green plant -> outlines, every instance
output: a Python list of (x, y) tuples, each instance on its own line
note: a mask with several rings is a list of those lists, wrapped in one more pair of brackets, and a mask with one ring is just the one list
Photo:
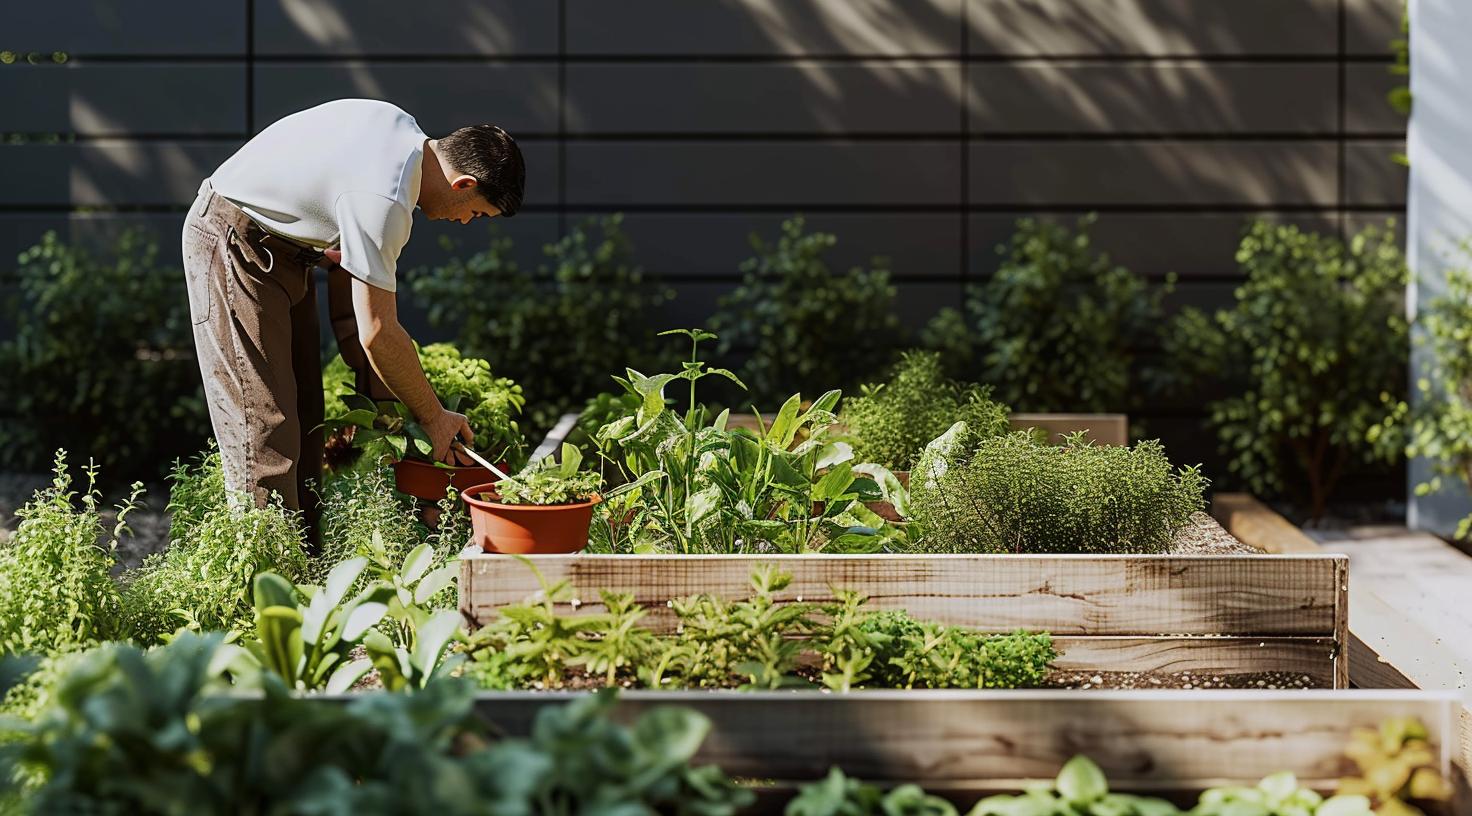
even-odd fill
[(975, 805), (968, 816), (1176, 816), (1179, 812), (1176, 807), (1166, 800), (1110, 792), (1107, 779), (1099, 766), (1087, 757), (1079, 755), (1069, 760), (1061, 769), (1053, 785), (1036, 787), (1019, 796), (1000, 795), (984, 798)]
[[(1465, 487), (1472, 488), (1472, 271), (1458, 268), (1447, 271), (1445, 293), (1423, 306), (1418, 319), (1417, 343), (1425, 350), (1425, 365), (1415, 385), (1423, 398), (1415, 409), (1407, 455), (1430, 458), (1433, 469), (1432, 477), (1416, 487), (1416, 494), (1422, 496), (1441, 491), (1447, 477), (1455, 478)], [(1458, 524), (1455, 537), (1465, 540), (1472, 536), (1472, 513)]]
[(909, 471), (926, 444), (943, 433), (956, 421), (964, 421), (979, 436), (993, 436), (1008, 433), (1008, 407), (990, 400), (990, 387), (961, 385), (944, 377), (940, 355), (934, 352), (912, 350), (902, 354), (885, 382), (862, 386), (861, 396), (845, 399), (838, 418), (853, 442), (855, 458), (901, 471)]
[(1209, 316), (1187, 308), (1173, 322), (1165, 340), (1167, 352), (1191, 389), (1213, 382), (1228, 382), (1234, 394), (1208, 403), (1209, 418), (1224, 452), (1230, 455), (1230, 469), (1256, 493), (1280, 495), (1294, 484), (1308, 487), (1292, 496), (1306, 501), (1311, 519), (1321, 518), (1347, 467), (1354, 463), (1394, 462), (1404, 452), (1395, 422), (1403, 408), (1409, 344), (1404, 302), (1408, 272), (1392, 231), (1369, 228), (1345, 242), (1336, 237), (1258, 221), (1244, 236), (1236, 257), (1247, 279), (1236, 291), (1236, 307)]
[(353, 558), (333, 568), (324, 587), (308, 585), (298, 587), (275, 573), (263, 572), (254, 577), (255, 636), (244, 645), (262, 666), (278, 675), (290, 688), (308, 691), (322, 689), (334, 694), (347, 691), (372, 668), (369, 659), (350, 660), (351, 651), (388, 612), (385, 602), (393, 590), (378, 583), (349, 599), (348, 594), (368, 564), (365, 558)]
[(956, 808), (944, 799), (927, 794), (917, 785), (909, 784), (899, 786), (888, 792), (848, 777), (839, 768), (832, 768), (823, 780), (801, 786), (796, 796), (787, 803), (784, 812), (785, 816), (957, 816)]
[(271, 570), (294, 582), (307, 576), (308, 565), (295, 515), (274, 503), (258, 508), (244, 495), (210, 511), (182, 538), (172, 541), (166, 551), (148, 556), (141, 567), (123, 576), (123, 607), (134, 637), (145, 643), (162, 639), (181, 627), (199, 630), (253, 630), (254, 614), (250, 594), (255, 575)]
[(617, 353), (639, 366), (659, 362), (649, 329), (654, 312), (674, 296), (668, 288), (648, 279), (632, 261), (632, 249), (621, 229), (621, 216), (613, 215), (576, 224), (561, 240), (545, 247), (548, 263), (526, 273), (511, 258), (511, 241), (493, 232), (489, 248), (467, 257), (457, 252), (444, 266), (411, 272), (413, 292), (426, 308), (431, 326), (455, 333), (455, 343), (466, 352), (495, 361), (498, 368), (522, 384), (534, 402), (528, 413), (534, 428), (549, 428), (559, 415), (573, 409), (606, 386), (610, 355)]
[(528, 466), (513, 477), (499, 481), (496, 485), (498, 501), (507, 504), (556, 505), (588, 501), (601, 487), (601, 477), (592, 471), (581, 471), (582, 455), (576, 446), (565, 442), (562, 446), (560, 463), (550, 455)]
[(52, 485), (37, 491), (32, 500), (18, 511), (19, 524), (13, 535), (0, 542), (0, 651), (49, 654), (124, 636), (121, 596), (109, 573), (116, 564), (114, 550), (143, 488), (137, 484), (129, 498), (119, 507), (116, 524), (108, 531), (103, 523), (101, 498), (96, 486), (96, 467), (85, 468), (86, 486), (78, 495), (63, 450), (55, 455)]
[(964, 313), (944, 309), (924, 332), (924, 345), (944, 351), (953, 377), (992, 384), (1001, 402), (1024, 411), (1117, 411), (1129, 408), (1138, 390), (1135, 351), (1154, 337), (1161, 317), (1161, 299), (1173, 287), (1173, 279), (1156, 288), (1094, 248), (1089, 233), (1094, 217), (1080, 219), (1075, 232), (1060, 224), (1020, 218), (1009, 245), (998, 248), (1004, 257), (999, 269), (984, 284), (969, 286)]
[(227, 505), (227, 494), (219, 452), (212, 439), (208, 448), (195, 456), (191, 462), (176, 460), (169, 475), (169, 498), (166, 507), (170, 517), (170, 542), (190, 539), (194, 531), (209, 513)]
[(921, 547), (936, 552), (1166, 552), (1192, 515), (1204, 508), (1203, 492), (1208, 483), (1196, 467), (1173, 468), (1158, 441), (1144, 440), (1133, 447), (1095, 446), (1078, 433), (1068, 437), (1060, 447), (1040, 443), (1024, 432), (974, 441), (963, 422), (929, 445), (911, 477), (910, 510), (927, 531)]
[(783, 222), (776, 244), (769, 244), (753, 233), (750, 240), (755, 256), (741, 263), (742, 284), (721, 299), (717, 313), (710, 320), (711, 327), (722, 336), (717, 353), (745, 352), (746, 358), (740, 374), (758, 400), (776, 399), (822, 380), (848, 387), (869, 374), (875, 364), (883, 364), (892, 354), (899, 325), (892, 311), (895, 292), (885, 260), (876, 258), (869, 269), (857, 267), (842, 275), (832, 274), (822, 256), (837, 243), (834, 235), (818, 232), (804, 235), (804, 219), (795, 217)]
[[(1401, 7), (1400, 36), (1392, 40), (1390, 46), (1395, 60), (1388, 70), (1393, 76), (1402, 77), (1403, 84), (1398, 84), (1387, 93), (1387, 101), (1394, 110), (1404, 116), (1409, 116), (1413, 106), (1413, 100), (1409, 84), (1410, 66), (1410, 37), (1409, 6), (1407, 0), (1402, 0)], [(1406, 154), (1398, 152), (1392, 155), (1392, 161), (1403, 166), (1409, 166), (1409, 160)]]
[(1059, 656), (1048, 633), (1029, 633), (1021, 631), (1006, 635), (986, 635), (958, 627), (915, 620), (903, 611), (868, 612), (858, 623), (858, 629), (866, 633), (872, 644), (873, 655), (870, 684), (880, 688), (1028, 688), (1043, 685), (1051, 662)]
[[(188, 305), (179, 270), (158, 267), (156, 244), (136, 229), (120, 233), (106, 253), (96, 254), (80, 246), (69, 246), (49, 231), (38, 244), (20, 255), (14, 294), (0, 303), (0, 321), (11, 327), (8, 338), (0, 342), (0, 382), (26, 385), (9, 389), (0, 417), (0, 469), (35, 470), (46, 467), (46, 453), (59, 447), (88, 452), (110, 479), (156, 479), (168, 461), (197, 449), (209, 431), (194, 349)], [(148, 421), (120, 421), (129, 417), (148, 417)]]
[(1295, 775), (1289, 772), (1280, 772), (1265, 777), (1254, 787), (1230, 786), (1213, 788), (1201, 793), (1197, 806), (1190, 811), (1191, 816), (1374, 816), (1369, 799), (1363, 796), (1342, 794), (1326, 798), (1314, 790), (1300, 786)]
[[(448, 410), (464, 413), (473, 433), (475, 448), (485, 457), (518, 468), (525, 460), (527, 443), (516, 418), (525, 404), (521, 386), (507, 378), (493, 376), (487, 360), (463, 357), (454, 346), (442, 343), (422, 347), (418, 351), (423, 370), (440, 403)], [(432, 461), (433, 445), (427, 433), (405, 405), (393, 400), (377, 402), (359, 393), (344, 393), (333, 372), (333, 363), (324, 374), (324, 387), (342, 411), (327, 414), (326, 428), (338, 432), (353, 428), (352, 444), (375, 455), (385, 451), (397, 459)]]

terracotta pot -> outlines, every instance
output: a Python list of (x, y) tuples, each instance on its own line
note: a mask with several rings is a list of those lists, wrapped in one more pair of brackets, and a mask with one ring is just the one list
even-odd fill
[[(442, 467), (423, 461), (404, 459), (393, 462), (396, 486), (399, 491), (426, 501), (436, 502), (443, 498), (452, 484), (457, 491), (492, 481), (496, 478), (492, 472), (478, 465), (449, 467)], [(498, 467), (505, 471), (505, 463), (498, 463)]]
[[(495, 483), (485, 483), (466, 489), (461, 494), (469, 509), (472, 525), (472, 541), (487, 552), (511, 554), (551, 554), (576, 552), (586, 547), (594, 507), (603, 500), (596, 494), (588, 501), (575, 504), (553, 505), (510, 505), (496, 502)], [(489, 494), (490, 499), (481, 498), (482, 494)]]

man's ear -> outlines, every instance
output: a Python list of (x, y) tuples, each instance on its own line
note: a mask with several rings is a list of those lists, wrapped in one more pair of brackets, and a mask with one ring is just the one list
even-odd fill
[(479, 182), (472, 176), (463, 174), (454, 178), (450, 184), (451, 188), (458, 191), (463, 191), (472, 189), (476, 187)]

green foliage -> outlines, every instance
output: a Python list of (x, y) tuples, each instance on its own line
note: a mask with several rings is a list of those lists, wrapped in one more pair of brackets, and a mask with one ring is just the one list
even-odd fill
[(785, 221), (775, 244), (769, 244), (753, 233), (750, 239), (755, 255), (741, 264), (743, 283), (720, 300), (718, 312), (709, 322), (722, 339), (717, 353), (750, 352), (739, 373), (758, 400), (772, 400), (822, 381), (847, 387), (870, 375), (874, 365), (884, 363), (891, 355), (900, 326), (891, 309), (895, 293), (885, 261), (876, 258), (869, 269), (855, 268), (840, 276), (830, 271), (822, 256), (837, 242), (834, 235), (817, 232), (804, 235), (804, 219), (796, 217)]
[(931, 551), (1016, 553), (1100, 552), (1157, 553), (1169, 550), (1178, 532), (1204, 504), (1203, 492), (1208, 483), (1196, 467), (1173, 468), (1158, 441), (1142, 441), (1132, 448), (1093, 445), (1080, 434), (1069, 436), (1061, 446), (1042, 444), (1023, 432), (976, 441), (963, 423), (959, 423), (928, 446), (911, 477), (911, 511), (927, 531), (921, 546)]
[(395, 492), (393, 483), (384, 470), (376, 468), (368, 471), (352, 473), (328, 483), (322, 497), (320, 526), (322, 543), (320, 555), (312, 560), (309, 575), (315, 583), (325, 581), (327, 573), (339, 563), (354, 557), (368, 557), (380, 575), (397, 567), (414, 547), (426, 540), (429, 533)]
[(544, 248), (549, 261), (534, 272), (522, 271), (511, 257), (511, 240), (493, 233), (489, 248), (467, 257), (457, 254), (443, 266), (411, 273), (413, 293), (427, 310), (429, 322), (434, 328), (455, 333), (455, 344), (467, 353), (494, 361), (498, 369), (522, 384), (533, 401), (528, 413), (534, 427), (548, 428), (556, 419), (606, 387), (611, 356), (620, 355), (637, 366), (658, 361), (649, 327), (652, 316), (674, 293), (647, 277), (631, 260), (631, 246), (621, 230), (621, 216), (613, 215), (575, 225), (561, 240)]
[(384, 618), (392, 589), (377, 583), (349, 598), (349, 592), (367, 566), (367, 559), (355, 558), (343, 562), (331, 571), (324, 587), (308, 585), (298, 587), (275, 573), (263, 572), (254, 578), (255, 636), (243, 644), (262, 667), (274, 673), (291, 688), (306, 691), (323, 689), (330, 693), (345, 693), (373, 667), (369, 658), (350, 659), (353, 648)]
[[(1418, 327), (1417, 341), (1424, 351), (1425, 366), (1416, 384), (1422, 399), (1416, 408), (1407, 455), (1430, 458), (1433, 469), (1432, 478), (1416, 487), (1416, 495), (1428, 495), (1443, 489), (1443, 478), (1456, 478), (1464, 487), (1472, 488), (1472, 270), (1454, 269), (1447, 273), (1445, 293), (1424, 305), (1417, 319)], [(1472, 514), (1460, 521), (1455, 536), (1460, 539), (1472, 538)]]
[(150, 555), (138, 569), (124, 576), (123, 605), (132, 636), (145, 643), (165, 638), (181, 626), (197, 630), (238, 630), (248, 632), (253, 628), (254, 612), (251, 603), (251, 585), (258, 572), (274, 571), (293, 581), (306, 576), (308, 565), (295, 515), (274, 503), (258, 509), (248, 496), (239, 496), (208, 512), (185, 537), (172, 541), (164, 552)]
[(1106, 778), (1099, 766), (1087, 757), (1080, 755), (1069, 760), (1060, 771), (1053, 785), (1036, 787), (1021, 795), (999, 795), (987, 797), (976, 803), (968, 816), (1175, 816), (1181, 812), (1167, 800), (1110, 792)]
[[(494, 462), (505, 462), (515, 468), (525, 463), (527, 443), (517, 419), (525, 403), (521, 386), (504, 377), (494, 377), (487, 360), (463, 357), (453, 345), (438, 343), (417, 349), (427, 380), (445, 409), (465, 414), (474, 436), (474, 445), (480, 454)], [(332, 410), (325, 412), (328, 430), (354, 429), (352, 445), (367, 452), (376, 460), (385, 452), (397, 459), (408, 458), (432, 462), (433, 445), (426, 431), (403, 403), (390, 400), (378, 402), (342, 387), (340, 357), (324, 370), (324, 393)]]
[(901, 785), (886, 793), (877, 787), (849, 778), (839, 768), (832, 768), (823, 780), (801, 786), (796, 797), (789, 801), (784, 811), (785, 816), (956, 816), (957, 809), (943, 798), (926, 794), (919, 786), (911, 784)]
[[(13, 335), (0, 343), (0, 381), (12, 384), (0, 414), (0, 469), (37, 470), (47, 466), (46, 453), (59, 447), (88, 452), (110, 478), (155, 479), (170, 460), (197, 449), (209, 430), (195, 355), (189, 311), (180, 271), (157, 266), (157, 246), (137, 230), (122, 232), (105, 255), (65, 244), (53, 233), (47, 233), (40, 243), (20, 255), (15, 293), (1, 305), (0, 322), (13, 327)], [(147, 421), (124, 421), (145, 416)]]
[(486, 742), (473, 712), (473, 686), (453, 679), (435, 681), (414, 694), (366, 694), (339, 706), (295, 695), (273, 674), (262, 675), (262, 696), (230, 695), (222, 668), (233, 662), (234, 651), (215, 637), (184, 636), (147, 654), (131, 646), (114, 645), (90, 654), (63, 682), (54, 702), (6, 757), (41, 771), (45, 781), (26, 804), (30, 813), (351, 813), (367, 815), (428, 812), (450, 816), (487, 813), (509, 816), (593, 812), (694, 814), (724, 816), (750, 804), (753, 797), (713, 767), (693, 768), (688, 764), (711, 727), (701, 715), (678, 709), (656, 709), (626, 728), (605, 716), (612, 698), (592, 696), (538, 713), (529, 738)]
[[(1390, 42), (1391, 50), (1394, 56), (1394, 62), (1388, 69), (1391, 74), (1401, 78), (1396, 86), (1387, 93), (1387, 101), (1394, 110), (1404, 116), (1409, 116), (1413, 106), (1413, 100), (1409, 83), (1410, 65), (1410, 30), (1408, 0), (1401, 0), (1401, 15), (1400, 36)], [(1409, 160), (1405, 153), (1392, 154), (1392, 161), (1403, 166), (1409, 166)]]
[(838, 418), (854, 444), (854, 455), (862, 461), (873, 462), (894, 470), (909, 471), (926, 445), (958, 421), (965, 421), (968, 427), (981, 436), (1002, 435), (1009, 431), (1007, 406), (992, 401), (990, 387), (957, 384), (944, 376), (940, 355), (933, 352), (914, 350), (903, 353), (885, 382), (862, 386), (862, 395), (845, 400)]
[(550, 455), (528, 466), (513, 477), (499, 481), (496, 486), (499, 501), (508, 504), (553, 505), (570, 504), (588, 501), (600, 489), (602, 480), (598, 473), (580, 470), (583, 456), (576, 446), (565, 442), (561, 449), (561, 462)]
[(1365, 796), (1341, 794), (1327, 799), (1312, 789), (1300, 786), (1295, 775), (1289, 772), (1280, 772), (1265, 777), (1254, 787), (1228, 786), (1210, 789), (1202, 793), (1196, 806), (1190, 812), (1190, 816), (1374, 816), (1370, 800)]
[(18, 511), (19, 526), (7, 540), (0, 540), (0, 651), (49, 654), (124, 636), (121, 599), (109, 572), (116, 564), (114, 553), (119, 536), (125, 531), (125, 519), (143, 490), (139, 484), (119, 510), (116, 523), (109, 531), (102, 518), (101, 498), (96, 487), (96, 468), (90, 466), (83, 471), (88, 483), (80, 493), (74, 489), (64, 450), (57, 452), (52, 485), (37, 491), (32, 500)]
[(1188, 377), (1187, 388), (1195, 392), (1210, 383), (1227, 382), (1232, 394), (1208, 404), (1209, 418), (1232, 469), (1256, 494), (1281, 495), (1293, 485), (1306, 485), (1307, 491), (1293, 491), (1293, 498), (1306, 501), (1312, 518), (1322, 516), (1347, 467), (1355, 463), (1393, 462), (1402, 454), (1402, 442), (1393, 425), (1403, 407), (1409, 346), (1404, 300), (1408, 272), (1392, 231), (1369, 228), (1347, 242), (1288, 226), (1256, 222), (1243, 238), (1236, 257), (1247, 280), (1236, 291), (1236, 307), (1210, 316), (1188, 309), (1174, 320), (1165, 345), (1177, 369)]
[(1042, 685), (1050, 663), (1059, 656), (1049, 634), (1018, 632), (1005, 636), (983, 635), (960, 627), (917, 621), (901, 610), (866, 614), (856, 627), (868, 635), (874, 651), (872, 685), (883, 688), (1028, 688)]
[[(616, 381), (641, 402), (638, 410), (603, 427), (596, 436), (602, 458), (618, 472), (612, 481), (621, 485), (607, 493), (590, 535), (593, 550), (652, 552), (798, 552), (876, 549), (882, 544), (875, 528), (861, 526), (850, 511), (856, 503), (881, 497), (877, 483), (851, 463), (851, 447), (833, 438), (838, 391), (826, 392), (804, 409), (800, 394), (791, 396), (759, 432), (726, 428), (727, 411), (710, 418), (710, 411), (696, 399), (697, 382), (712, 376), (743, 384), (726, 369), (710, 368), (699, 358), (699, 344), (716, 336), (698, 329), (663, 332), (690, 337), (691, 353), (679, 372), (647, 376), (631, 368)], [(683, 381), (688, 387), (687, 409), (682, 416), (668, 405), (664, 388)]]
[(194, 531), (209, 513), (227, 505), (227, 494), (219, 452), (212, 439), (209, 448), (195, 457), (191, 463), (176, 459), (169, 476), (169, 498), (166, 508), (170, 516), (170, 541), (179, 541), (191, 538)]
[(1009, 245), (998, 248), (1005, 256), (997, 272), (984, 284), (969, 287), (964, 313), (945, 309), (924, 332), (925, 345), (942, 351), (953, 377), (993, 384), (1001, 401), (1022, 411), (1116, 411), (1129, 409), (1139, 389), (1134, 351), (1154, 337), (1161, 317), (1161, 299), (1173, 286), (1154, 287), (1094, 248), (1088, 232), (1095, 218), (1082, 218), (1075, 231), (1054, 223), (1021, 218)]

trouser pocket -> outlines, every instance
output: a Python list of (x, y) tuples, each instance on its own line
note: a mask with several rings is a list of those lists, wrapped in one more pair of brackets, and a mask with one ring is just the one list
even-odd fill
[(183, 235), (182, 255), (186, 281), (191, 321), (196, 326), (208, 322), (211, 316), (212, 288), (211, 282), (219, 252), (220, 239), (192, 223), (187, 223)]

